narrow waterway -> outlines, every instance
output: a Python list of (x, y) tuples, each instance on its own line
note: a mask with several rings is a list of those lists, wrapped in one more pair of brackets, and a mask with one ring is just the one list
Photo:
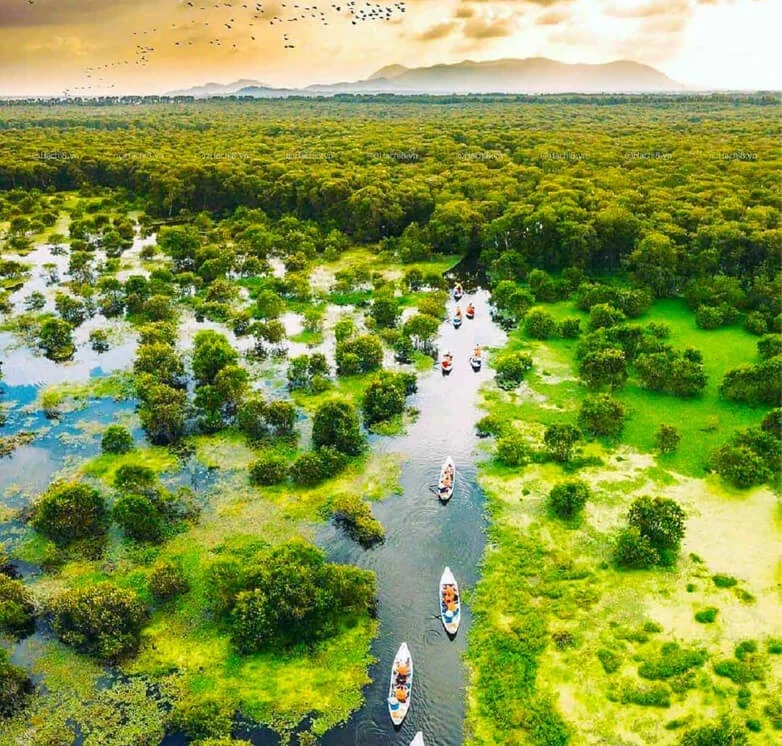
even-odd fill
[[(489, 318), (487, 291), (476, 290), (461, 301), (462, 309), (471, 299), (479, 310), (476, 318), (455, 329), (449, 322), (442, 325), (438, 345), (453, 352), (456, 367), (447, 377), (437, 369), (419, 378), (419, 390), (410, 403), (421, 413), (403, 437), (374, 439), (372, 446), (379, 453), (398, 454), (401, 460), (401, 493), (374, 506), (374, 513), (386, 529), (386, 542), (366, 552), (332, 528), (323, 531), (319, 540), (333, 559), (371, 569), (377, 574), (380, 630), (372, 650), (378, 662), (370, 671), (373, 682), (365, 691), (366, 703), (345, 726), (334, 730), (321, 740), (324, 746), (385, 746), (389, 744), (408, 744), (417, 730), (422, 730), (427, 743), (439, 746), (460, 746), (463, 742), (466, 675), (463, 657), (471, 621), (469, 604), (464, 605), (461, 626), (455, 640), (449, 640), (438, 618), (438, 582), (445, 565), (452, 569), (463, 591), (475, 586), (484, 546), (484, 500), (476, 481), (476, 447), (475, 422), (482, 414), (478, 411), (479, 389), (494, 373), (486, 364), (478, 374), (472, 371), (468, 360), (476, 343), (484, 347), (503, 345), (506, 336)], [(389, 720), (386, 699), (390, 669), (396, 649), (402, 641), (408, 642), (414, 662), (415, 676), (411, 709), (402, 727), (397, 733)], [(428, 488), (437, 481), (441, 464), (449, 454), (457, 466), (456, 488), (452, 500), (444, 506)]]

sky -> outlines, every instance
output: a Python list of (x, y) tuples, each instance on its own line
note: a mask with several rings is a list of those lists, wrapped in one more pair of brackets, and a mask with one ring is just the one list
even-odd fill
[(679, 82), (698, 87), (722, 89), (782, 89), (782, 56), (777, 32), (782, 25), (782, 0), (419, 0), (393, 1), (337, 0), (333, 3), (310, 0), (260, 2), (245, 0), (0, 0), (0, 96), (75, 94), (159, 93), (213, 81), (226, 83), (242, 77), (279, 87), (362, 79), (389, 63), (412, 67), (462, 61), (543, 56), (569, 63), (600, 63), (625, 58), (652, 65)]

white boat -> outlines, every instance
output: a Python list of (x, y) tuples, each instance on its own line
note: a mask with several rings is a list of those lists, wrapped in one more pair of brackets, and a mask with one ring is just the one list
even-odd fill
[(473, 370), (476, 372), (480, 371), (482, 366), (482, 362), (481, 358), (476, 357), (472, 356), (470, 359), (470, 364)]
[[(444, 463), (441, 469), (440, 476), (438, 482), (438, 495), (441, 500), (445, 502), (450, 500), (454, 491), (456, 474), (454, 460), (449, 456)], [(450, 484), (447, 484), (446, 477), (449, 471), (451, 476)]]
[(413, 739), (410, 744), (410, 746), (426, 746), (423, 738), (423, 733), (419, 730), (415, 735)]
[[(447, 633), (452, 636), (456, 634), (459, 627), (461, 616), (460, 612), (461, 608), (461, 600), (459, 594), (458, 585), (449, 567), (446, 567), (441, 577), (439, 588), (439, 594), (440, 616)], [(446, 592), (450, 590), (453, 595), (453, 599), (449, 604), (453, 607), (449, 609), (445, 600)]]
[(453, 292), (453, 296), (454, 300), (458, 301), (459, 300), (464, 296), (464, 291), (460, 286), (455, 288)]
[(413, 676), (413, 662), (406, 642), (402, 642), (393, 662), (389, 690), (389, 694), (387, 702), (390, 716), (395, 726), (400, 726), (405, 719), (411, 703)]
[(455, 316), (452, 320), (452, 325), (453, 323), (454, 328), (458, 328), (462, 325), (463, 321), (462, 317), (460, 316)]

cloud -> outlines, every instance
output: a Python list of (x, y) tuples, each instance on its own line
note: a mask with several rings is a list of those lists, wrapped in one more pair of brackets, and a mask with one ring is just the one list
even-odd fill
[(493, 18), (474, 17), (470, 19), (464, 24), (463, 31), (463, 36), (467, 39), (480, 40), (506, 37), (512, 35), (516, 28), (516, 20), (511, 16)]
[(557, 25), (566, 21), (570, 17), (568, 13), (563, 10), (558, 10), (552, 9), (541, 14), (536, 20), (536, 24), (544, 26), (551, 25)]
[(0, 5), (0, 27), (28, 27), (76, 24), (86, 21), (92, 21), (122, 14), (141, 5), (150, 5), (149, 0), (113, 0), (109, 2), (102, 0), (38, 0), (32, 5), (22, 0), (1, 0)]
[(674, 14), (678, 15), (683, 14), (689, 14), (693, 8), (690, 0), (651, 0), (638, 5), (629, 7), (623, 4), (614, 4), (607, 7), (604, 12), (607, 15), (619, 18), (646, 18), (654, 16)]
[(441, 39), (449, 35), (458, 27), (458, 23), (455, 21), (446, 21), (432, 26), (422, 32), (414, 35), (414, 38), (419, 41), (431, 41)]

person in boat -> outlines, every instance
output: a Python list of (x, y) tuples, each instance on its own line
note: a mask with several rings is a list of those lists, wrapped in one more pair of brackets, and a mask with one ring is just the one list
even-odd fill
[(457, 305), (455, 313), (455, 317), (458, 319), (462, 319), (462, 311), (460, 305)]
[(405, 677), (409, 675), (410, 671), (409, 665), (405, 661), (399, 664), (396, 672), (398, 677)]
[(476, 344), (473, 353), (473, 358), (480, 360), (482, 352), (481, 348), (479, 344)]
[(454, 288), (454, 294), (457, 295), (463, 295), (463, 288), (461, 284), (457, 282)]
[(475, 308), (473, 304), (469, 303), (466, 310), (466, 316), (471, 317), (475, 315)]
[(408, 694), (407, 690), (405, 686), (396, 686), (394, 693), (396, 698), (399, 702), (403, 704), (407, 701)]

